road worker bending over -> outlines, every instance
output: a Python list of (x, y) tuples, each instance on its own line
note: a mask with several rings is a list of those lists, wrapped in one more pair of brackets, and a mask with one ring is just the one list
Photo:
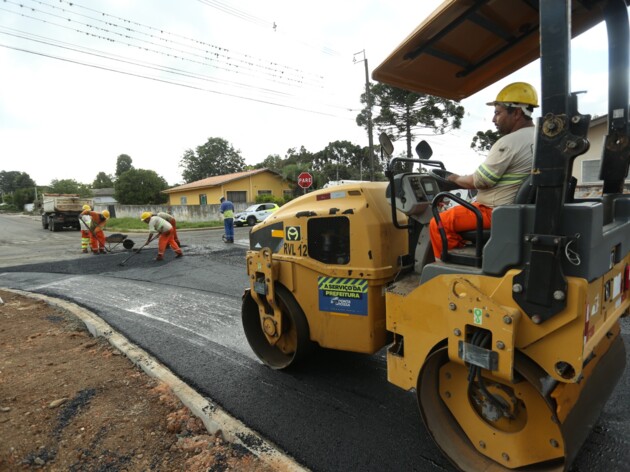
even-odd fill
[(89, 208), (83, 210), (79, 217), (90, 216), (90, 222), (88, 225), (90, 240), (90, 244), (93, 255), (106, 254), (105, 246), (106, 242), (105, 236), (103, 231), (110, 216), (110, 212), (108, 210), (104, 210), (101, 212), (90, 211)]
[(152, 216), (157, 216), (164, 219), (165, 220), (169, 223), (171, 224), (173, 233), (173, 238), (177, 245), (181, 247), (181, 244), (177, 234), (176, 225), (176, 219), (171, 215), (167, 213), (163, 212), (159, 212), (156, 214), (152, 213)]
[(176, 258), (182, 257), (183, 253), (174, 238), (173, 226), (165, 219), (159, 216), (155, 216), (150, 212), (144, 212), (141, 216), (142, 221), (148, 224), (149, 230), (149, 236), (144, 246), (148, 245), (154, 238), (156, 233), (159, 234), (158, 249), (158, 256), (156, 257), (156, 261), (161, 261), (167, 246), (169, 246), (176, 252)]
[[(81, 213), (79, 217), (80, 230), (81, 236), (81, 243), (82, 253), (88, 253), (88, 247), (90, 243), (90, 227), (91, 219), (89, 215)], [(90, 211), (91, 207), (87, 204), (82, 207), (83, 212)]]

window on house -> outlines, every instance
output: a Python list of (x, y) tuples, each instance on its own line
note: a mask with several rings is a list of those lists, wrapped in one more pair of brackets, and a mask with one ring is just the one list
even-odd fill
[(181, 198), (180, 196), (180, 204), (183, 205), (187, 205), (187, 198), (186, 196), (182, 196)]
[(243, 191), (228, 191), (227, 194), (227, 199), (234, 203), (243, 203), (247, 202), (247, 192)]
[(272, 191), (270, 190), (258, 190), (258, 195), (272, 195)]
[(200, 205), (207, 205), (207, 195), (205, 194), (200, 194), (199, 197)]
[(583, 183), (593, 183), (602, 182), (599, 178), (600, 160), (583, 160), (582, 163), (582, 179)]

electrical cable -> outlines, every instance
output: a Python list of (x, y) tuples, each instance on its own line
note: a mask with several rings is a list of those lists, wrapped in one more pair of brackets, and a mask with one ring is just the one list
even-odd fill
[[(247, 62), (218, 53), (212, 53), (211, 57), (191, 53), (137, 38), (127, 33), (122, 33), (80, 22), (32, 8), (30, 10), (48, 15), (87, 27), (89, 30), (74, 28), (23, 13), (18, 13), (1, 7), (0, 10), (19, 15), (29, 19), (42, 22), (57, 27), (69, 30), (113, 43), (143, 50), (147, 52), (164, 56), (172, 59), (181, 60), (204, 66), (210, 66), (233, 73), (240, 73), (244, 70), (250, 71), (269, 76), (271, 81), (291, 85), (296, 84), (300, 86), (308, 85), (320, 87), (317, 85), (308, 83), (300, 77), (298, 78), (291, 77), (283, 71), (269, 67), (256, 66), (252, 61)], [(137, 41), (166, 49), (165, 51), (136, 44), (127, 41)], [(121, 40), (94, 33), (90, 29), (121, 37)], [(204, 59), (203, 61), (186, 57), (179, 54), (187, 54), (193, 57)], [(24, 9), (23, 5), (7, 0), (3, 0), (7, 3), (13, 3)], [(279, 81), (274, 79), (284, 79)]]
[[(141, 67), (151, 68), (162, 72), (173, 73), (197, 80), (212, 81), (219, 83), (229, 84), (230, 86), (243, 87), (248, 87), (253, 90), (258, 90), (264, 93), (286, 97), (290, 97), (299, 98), (294, 95), (281, 91), (275, 90), (268, 88), (257, 87), (233, 81), (223, 80), (223, 81), (204, 75), (187, 72), (179, 69), (156, 65), (145, 61), (135, 62), (126, 58), (124, 59), (116, 59), (107, 53), (101, 52), (97, 53), (81, 51), (81, 52), (98, 56), (108, 59), (123, 62), (134, 65), (142, 64)], [(99, 35), (95, 35), (89, 31), (72, 29), (64, 25), (60, 25), (28, 15), (22, 13), (20, 15), (36, 21), (41, 21), (45, 23), (79, 32), (80, 33), (93, 36), (101, 39), (105, 39), (111, 42), (116, 41)], [(328, 107), (346, 112), (352, 110), (351, 108), (334, 104), (328, 104), (317, 101), (317, 105), (324, 105)], [(290, 106), (288, 107), (311, 112), (321, 114), (319, 111), (310, 109), (304, 107)], [(233, 72), (245, 75), (249, 75), (240, 68), (239, 70), (223, 69), (229, 72)], [(334, 115), (330, 113), (324, 113), (328, 116), (333, 116), (344, 119), (353, 119), (350, 117), (345, 117), (338, 115)], [(50, 42), (42, 41), (43, 44), (51, 44), (50, 41), (57, 41), (50, 38), (46, 38)], [(32, 0), (41, 5), (50, 5), (44, 2)], [(267, 100), (258, 100), (255, 97), (251, 100), (267, 103)], [(270, 81), (286, 85), (286, 82), (280, 82), (269, 79)], [(74, 3), (67, 2), (70, 6), (80, 6)], [(8, 11), (12, 13), (16, 13), (1, 7), (0, 10)], [(12, 3), (18, 5), (10, 0), (6, 0), (5, 3)], [(179, 85), (190, 87), (189, 84), (180, 84)], [(274, 103), (279, 106), (286, 106), (283, 104)], [(221, 67), (215, 64), (214, 67), (221, 69)], [(142, 77), (139, 73), (134, 75)], [(23, 8), (24, 8), (23, 4), (18, 4)], [(78, 61), (72, 61), (76, 63), (81, 63)], [(203, 87), (192, 87), (200, 89)], [(243, 98), (249, 99), (249, 97), (240, 97)], [(107, 14), (100, 12), (105, 16)], [(221, 92), (212, 91), (212, 92), (221, 93)], [(61, 4), (64, 0), (60, 0)], [(59, 7), (51, 7), (59, 9)], [(77, 51), (74, 48), (69, 48)], [(65, 12), (67, 10), (61, 9)], [(124, 20), (128, 22), (131, 20)], [(173, 83), (171, 81), (166, 82)], [(67, 20), (70, 21), (69, 17)]]
[[(251, 55), (251, 54), (238, 52), (230, 49), (212, 44), (198, 39), (192, 38), (167, 31), (162, 28), (158, 28), (124, 18), (111, 15), (101, 11), (81, 6), (80, 4), (66, 0), (59, 0), (59, 3), (65, 3), (73, 9), (67, 9), (39, 0), (30, 0), (33, 2), (56, 10), (60, 10), (74, 15), (127, 31), (157, 39), (164, 42), (170, 43), (204, 52), (222, 56), (234, 60), (234, 54), (248, 58), (242, 62), (253, 61), (257, 61), (262, 63), (263, 59)], [(128, 25), (132, 24), (150, 31), (154, 31), (159, 34), (146, 33), (133, 28), (129, 26), (124, 26), (108, 21), (79, 13), (74, 8), (82, 8), (98, 14), (104, 18), (109, 17), (123, 22)], [(280, 64), (274, 61), (270, 61), (270, 63), (283, 69), (282, 74), (285, 71), (293, 72), (299, 75), (311, 75), (318, 79), (322, 79), (321, 74), (306, 72), (291, 66)], [(170, 36), (179, 38), (191, 43), (190, 45), (164, 38), (163, 36)], [(15, 5), (22, 6), (23, 4), (7, 0), (3, 0), (7, 3), (11, 3)], [(217, 51), (211, 53), (207, 48)], [(197, 47), (197, 45), (205, 46), (206, 48)], [(187, 51), (177, 50), (184, 53)], [(231, 55), (227, 57), (224, 53)], [(67, 21), (72, 21), (68, 17)]]
[(238, 10), (223, 3), (215, 0), (197, 0), (201, 3), (219, 10), (223, 12), (244, 20), (257, 24), (259, 26), (267, 28), (271, 27), (277, 33), (290, 37), (292, 41), (305, 45), (311, 48), (317, 49), (324, 54), (332, 56), (341, 56), (341, 53), (329, 47), (323, 46), (321, 47), (312, 45), (300, 39), (296, 39), (290, 35), (281, 30), (278, 30), (276, 23), (256, 17), (240, 10)]

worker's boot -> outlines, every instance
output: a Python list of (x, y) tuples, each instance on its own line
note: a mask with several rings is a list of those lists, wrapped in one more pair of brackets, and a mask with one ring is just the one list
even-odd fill
[(182, 256), (185, 255), (181, 252), (177, 253), (176, 254), (176, 258), (184, 257)]
[(88, 253), (88, 252), (87, 248), (83, 248), (85, 249), (82, 249), (82, 253)]
[(162, 261), (163, 259), (163, 255), (159, 255), (154, 259), (157, 261)]
[(106, 254), (106, 250), (104, 249), (100, 249), (99, 253), (102, 254)]

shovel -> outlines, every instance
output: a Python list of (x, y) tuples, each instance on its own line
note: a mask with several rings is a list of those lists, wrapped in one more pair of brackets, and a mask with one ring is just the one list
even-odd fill
[[(96, 238), (97, 240), (96, 236), (95, 231), (92, 230), (91, 227), (88, 226), (88, 229), (90, 233), (91, 233), (95, 240)], [(111, 253), (111, 250), (107, 247), (103, 246), (103, 249), (107, 252)]]
[(124, 266), (129, 259), (136, 255), (146, 246), (154, 239), (152, 238), (151, 238), (144, 244), (139, 248), (131, 252), (133, 253), (120, 263), (118, 265), (120, 266)]

